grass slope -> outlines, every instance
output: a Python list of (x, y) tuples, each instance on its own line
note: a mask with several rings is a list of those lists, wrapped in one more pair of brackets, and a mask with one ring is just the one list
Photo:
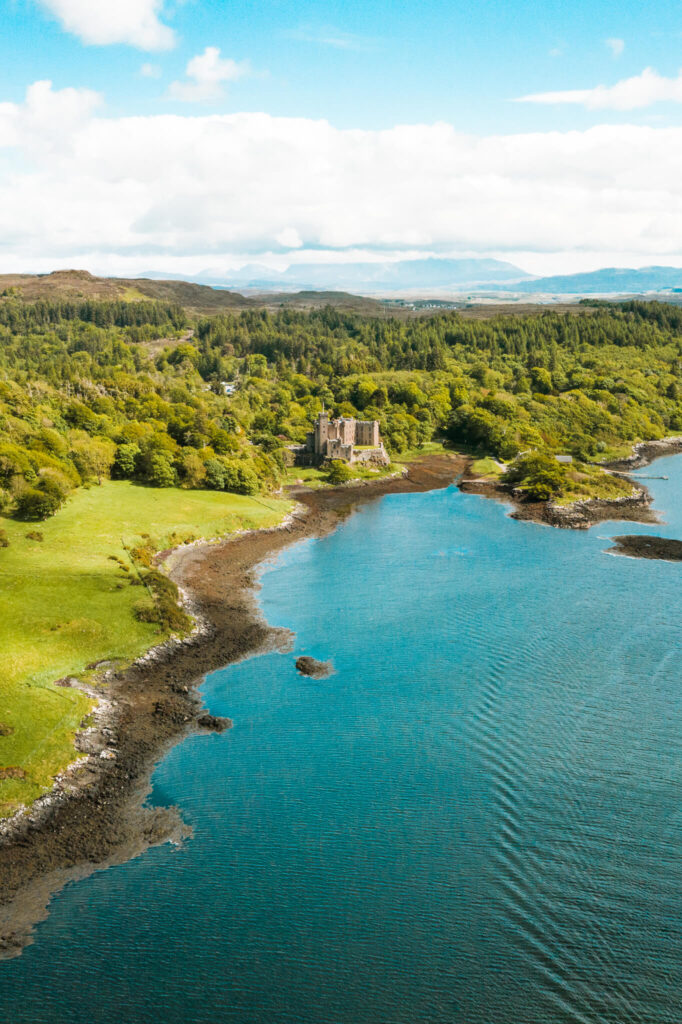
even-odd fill
[(475, 475), (486, 478), (492, 478), (496, 479), (501, 477), (503, 473), (496, 461), (488, 456), (474, 461), (471, 468)]
[[(0, 768), (19, 768), (26, 776), (0, 780), (0, 817), (35, 799), (74, 758), (73, 736), (90, 705), (86, 697), (74, 690), (55, 687), (53, 681), (68, 674), (81, 674), (88, 663), (111, 657), (130, 660), (161, 639), (158, 626), (138, 621), (132, 612), (142, 590), (125, 582), (123, 573), (109, 555), (125, 557), (124, 546), (149, 533), (159, 550), (170, 544), (197, 537), (212, 538), (236, 529), (273, 526), (291, 506), (282, 500), (249, 498), (220, 492), (146, 489), (127, 482), (107, 482), (101, 486), (77, 492), (55, 518), (37, 526), (2, 520), (10, 546), (0, 550)], [(43, 533), (43, 542), (26, 538), (26, 534), (36, 529)]]
[(81, 270), (65, 270), (43, 275), (16, 274), (0, 275), (0, 294), (7, 289), (15, 289), (27, 301), (42, 299), (48, 300), (73, 299), (138, 301), (149, 299), (181, 304), (190, 310), (207, 314), (253, 308), (255, 303), (239, 293), (182, 281), (145, 279), (101, 278)]

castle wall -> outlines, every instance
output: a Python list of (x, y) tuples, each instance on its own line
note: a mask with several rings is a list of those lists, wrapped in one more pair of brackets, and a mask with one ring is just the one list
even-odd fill
[(350, 462), (353, 457), (353, 444), (345, 444), (339, 439), (330, 439), (327, 443), (327, 449), (326, 454), (329, 459), (337, 459)]
[(369, 448), (360, 451), (354, 450), (351, 462), (356, 463), (382, 465), (387, 465), (390, 461), (386, 452), (382, 444), (377, 447)]
[(356, 421), (355, 426), (355, 443), (363, 446), (367, 445), (377, 447), (380, 445), (379, 425), (378, 421)]
[[(388, 459), (382, 444), (378, 421), (357, 421), (352, 417), (342, 417), (331, 421), (326, 413), (321, 413), (316, 421), (313, 433), (308, 435), (307, 444), (312, 446), (312, 452), (315, 459), (320, 460), (327, 458), (351, 462), (355, 461), (387, 463)], [(367, 450), (359, 452), (354, 449), (356, 445)]]

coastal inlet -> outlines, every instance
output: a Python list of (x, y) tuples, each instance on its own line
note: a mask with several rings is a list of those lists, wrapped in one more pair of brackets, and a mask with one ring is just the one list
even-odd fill
[[(267, 653), (211, 674), (202, 690), (209, 713), (234, 722), (223, 734), (196, 734), (164, 756), (153, 777), (152, 805), (178, 808), (194, 835), (180, 846), (161, 846), (129, 863), (91, 876), (60, 891), (21, 958), (0, 964), (0, 1002), (4, 1019), (16, 1024), (77, 1024), (163, 1021), (173, 1024), (591, 1024), (678, 1024), (682, 1019), (682, 667), (680, 566), (667, 561), (613, 557), (607, 553), (623, 524), (605, 523), (575, 532), (510, 520), (506, 506), (452, 489), (390, 496), (366, 505), (326, 536), (289, 547), (262, 570), (261, 609), (271, 625), (293, 630), (295, 650)], [(628, 536), (682, 538), (682, 458), (660, 459), (651, 489), (666, 525), (628, 523)], [(316, 685), (296, 671), (297, 656), (324, 661), (333, 656), (335, 673), (328, 685)]]

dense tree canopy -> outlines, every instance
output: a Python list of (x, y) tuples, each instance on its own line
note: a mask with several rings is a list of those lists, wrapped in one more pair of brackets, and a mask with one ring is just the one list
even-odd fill
[[(682, 430), (682, 310), (660, 303), (589, 304), (570, 314), (547, 311), (527, 316), (471, 320), (452, 312), (413, 320), (371, 319), (329, 308), (311, 313), (251, 311), (203, 319), (191, 326), (182, 308), (154, 302), (23, 302), (10, 295), (0, 300), (0, 509), (34, 519), (55, 510), (72, 488), (110, 475), (159, 486), (207, 487), (250, 494), (276, 486), (285, 467), (286, 444), (302, 441), (323, 404), (331, 413), (378, 419), (388, 449), (395, 457), (438, 436), (507, 461), (529, 452), (545, 456), (562, 451), (585, 463), (624, 453), (633, 442)], [(515, 471), (521, 481), (524, 464), (539, 480), (537, 495), (555, 493), (563, 476), (545, 459), (531, 465), (521, 459)]]

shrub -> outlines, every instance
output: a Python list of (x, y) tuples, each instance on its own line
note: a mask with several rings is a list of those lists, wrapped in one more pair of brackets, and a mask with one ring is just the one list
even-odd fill
[(204, 484), (206, 477), (206, 472), (204, 464), (201, 458), (194, 450), (183, 452), (182, 462), (180, 467), (180, 471), (182, 476), (184, 485), (190, 488), (199, 488)]
[(225, 474), (223, 465), (218, 459), (209, 459), (205, 464), (205, 484), (211, 489), (220, 490), (224, 489), (225, 483)]
[(126, 443), (118, 445), (116, 449), (112, 470), (112, 475), (119, 479), (129, 479), (134, 476), (136, 468), (136, 459), (140, 452), (139, 446), (134, 443)]
[(259, 482), (256, 474), (247, 464), (234, 462), (224, 462), (224, 489), (229, 492), (246, 495), (252, 495), (258, 493), (259, 487)]
[(507, 482), (518, 485), (532, 501), (546, 501), (561, 493), (566, 483), (566, 470), (553, 456), (539, 452), (533, 452), (519, 457), (507, 472)]
[[(153, 565), (154, 551), (151, 546), (140, 546), (126, 549), (135, 565), (149, 568)], [(120, 564), (123, 568), (123, 563)]]
[(158, 622), (158, 615), (155, 603), (150, 598), (142, 598), (133, 605), (133, 612), (138, 621), (150, 623)]
[(102, 484), (102, 479), (109, 474), (115, 459), (115, 447), (111, 441), (95, 438), (77, 439), (73, 441), (71, 451), (71, 458), (78, 471), (83, 479), (97, 478), (98, 484)]
[[(181, 633), (188, 632), (191, 628), (192, 623), (190, 618), (178, 604), (179, 594), (177, 586), (167, 577), (154, 568), (143, 574), (143, 582), (153, 594), (155, 617), (143, 621), (156, 621), (163, 629)], [(141, 607), (144, 602), (138, 602)], [(139, 613), (135, 611), (139, 618)]]
[(7, 537), (6, 531), (0, 527), (0, 548), (7, 548), (9, 545), (9, 540)]
[(149, 472), (147, 479), (152, 486), (159, 487), (173, 487), (176, 482), (176, 476), (172, 464), (171, 458), (168, 454), (160, 452), (156, 452), (151, 455), (150, 460)]
[(40, 475), (37, 488), (47, 494), (51, 495), (58, 500), (60, 505), (68, 495), (70, 488), (68, 480), (61, 472), (50, 469), (42, 471)]
[(327, 475), (328, 482), (334, 485), (338, 485), (347, 482), (353, 478), (352, 470), (348, 464), (341, 460), (331, 460)]
[(25, 535), (27, 539), (34, 541), (41, 542), (44, 540), (44, 536), (42, 532), (35, 530), (30, 531)]
[(541, 394), (551, 394), (553, 387), (552, 376), (548, 370), (542, 367), (533, 367), (531, 370), (531, 380), (533, 390)]
[(57, 512), (61, 505), (61, 500), (55, 495), (42, 490), (28, 488), (17, 497), (16, 517), (22, 520), (43, 520)]

